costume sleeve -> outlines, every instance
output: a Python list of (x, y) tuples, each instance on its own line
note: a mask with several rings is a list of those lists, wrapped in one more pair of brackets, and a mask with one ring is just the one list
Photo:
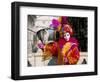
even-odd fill
[(79, 60), (80, 54), (77, 46), (73, 46), (75, 47), (73, 48), (68, 52), (67, 57), (69, 64), (77, 64), (78, 60)]

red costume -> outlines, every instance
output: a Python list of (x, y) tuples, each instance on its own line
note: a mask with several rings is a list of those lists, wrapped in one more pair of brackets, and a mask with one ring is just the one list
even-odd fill
[[(50, 25), (52, 26), (56, 26), (56, 28), (54, 27), (55, 30), (60, 31), (58, 32), (62, 34), (62, 37), (59, 38), (59, 40), (54, 42), (43, 45), (42, 44), (42, 48), (44, 53), (43, 57), (44, 55), (44, 60), (47, 59), (49, 59), (47, 58), (53, 56), (57, 57), (57, 63), (58, 65), (73, 64), (77, 64), (78, 60), (79, 60), (80, 54), (78, 48), (78, 43), (76, 39), (71, 37), (73, 35), (73, 31), (70, 25), (65, 23), (69, 23), (67, 22), (66, 21), (66, 17), (60, 17), (63, 19), (59, 21), (61, 22), (57, 22), (57, 20), (52, 20), (55, 21), (51, 23), (55, 23)], [(58, 23), (62, 22), (61, 23), (61, 24)], [(40, 47), (41, 49), (41, 46)]]
[[(59, 60), (58, 58), (58, 63), (63, 64), (76, 64), (78, 61), (80, 56), (78, 48), (78, 43), (76, 39), (72, 38), (69, 39), (69, 41), (66, 41), (66, 39), (62, 38), (60, 40), (59, 38), (58, 44), (61, 52), (60, 53), (58, 56)], [(60, 54), (60, 59), (59, 57)]]

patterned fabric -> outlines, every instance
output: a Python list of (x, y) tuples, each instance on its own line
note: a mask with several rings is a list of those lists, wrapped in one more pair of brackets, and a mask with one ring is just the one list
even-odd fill
[(60, 42), (53, 42), (45, 45), (44, 48), (43, 58), (44, 60), (48, 59), (53, 56), (53, 57), (57, 57), (57, 64), (60, 65), (73, 64), (77, 64), (78, 60), (79, 60), (80, 54), (78, 49), (78, 45), (77, 40), (76, 42), (74, 38), (73, 40), (73, 38), (68, 41), (68, 42), (63, 38), (58, 41)]
[(79, 53), (79, 51), (77, 46), (74, 42), (74, 44), (69, 42), (65, 44), (62, 50), (62, 53), (64, 56), (63, 60), (65, 65), (66, 63), (69, 64), (77, 64), (78, 61), (80, 56)]
[(67, 41), (63, 38), (62, 38), (60, 39), (58, 44), (59, 44), (58, 58), (58, 64), (77, 64), (78, 60), (79, 60), (80, 54), (78, 48), (78, 43), (76, 39), (72, 38), (71, 37), (69, 41)]

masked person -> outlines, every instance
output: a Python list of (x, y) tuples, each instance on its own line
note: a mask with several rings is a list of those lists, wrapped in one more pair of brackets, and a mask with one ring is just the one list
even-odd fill
[(71, 26), (68, 22), (67, 20), (68, 18), (64, 16), (65, 17), (60, 17), (60, 21), (55, 19), (52, 20), (52, 22), (51, 27), (54, 28), (55, 32), (55, 33), (59, 33), (60, 37), (59, 35), (59, 39), (58, 37), (57, 40), (54, 41), (54, 42), (46, 44), (47, 45), (40, 44), (38, 45), (40, 49), (41, 48), (43, 51), (43, 58), (44, 60), (48, 59), (52, 56), (56, 57), (57, 59), (57, 65), (68, 65), (77, 64), (78, 61), (80, 57), (80, 53), (78, 47), (78, 41), (74, 38), (72, 37), (73, 33), (72, 27)]
[(64, 36), (63, 37), (59, 39), (58, 43), (59, 47), (58, 61), (58, 64), (64, 65), (65, 64), (77, 64), (78, 60), (79, 60), (80, 54), (78, 48), (78, 43), (76, 39), (72, 37), (73, 33), (73, 31), (70, 25), (68, 24), (64, 24), (63, 27), (63, 32)]

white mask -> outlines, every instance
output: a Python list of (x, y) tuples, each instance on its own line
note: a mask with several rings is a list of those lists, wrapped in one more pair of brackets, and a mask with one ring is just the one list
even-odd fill
[(70, 38), (70, 34), (69, 33), (65, 33), (64, 37), (68, 42)]

